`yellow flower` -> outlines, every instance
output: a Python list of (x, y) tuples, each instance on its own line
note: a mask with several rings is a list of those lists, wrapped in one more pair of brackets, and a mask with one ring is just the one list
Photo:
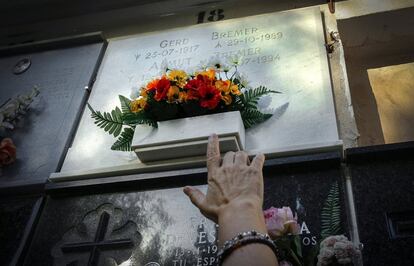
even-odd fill
[(146, 99), (142, 97), (139, 98), (131, 102), (130, 107), (132, 112), (137, 113), (143, 110), (145, 107), (147, 103), (146, 104)]
[(181, 70), (172, 70), (168, 73), (168, 77), (171, 81), (172, 80), (187, 79), (187, 75), (185, 71)]
[(172, 102), (175, 101), (179, 94), (179, 88), (176, 86), (170, 86), (167, 93), (168, 102)]
[(181, 70), (171, 70), (168, 74), (168, 79), (172, 81), (175, 81), (179, 87), (184, 87), (187, 79), (188, 79), (187, 73), (185, 71)]
[(232, 96), (228, 94), (226, 95), (221, 95), (221, 99), (225, 102), (226, 105), (230, 105), (232, 102)]
[(140, 92), (140, 96), (144, 97), (142, 98), (147, 98), (148, 92), (147, 94), (147, 89), (146, 88), (142, 88)]

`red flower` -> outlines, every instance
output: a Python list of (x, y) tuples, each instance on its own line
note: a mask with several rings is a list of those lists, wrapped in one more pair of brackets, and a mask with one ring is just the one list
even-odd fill
[(147, 84), (146, 89), (146, 91), (152, 91), (156, 89), (160, 80), (159, 79), (155, 79), (151, 81)]
[(166, 77), (162, 77), (157, 84), (156, 89), (155, 100), (159, 101), (165, 99), (166, 99), (167, 93), (170, 87), (170, 82)]
[(200, 106), (204, 108), (212, 109), (216, 108), (219, 103), (221, 99), (221, 94), (219, 90), (213, 85), (213, 81), (206, 76), (201, 75), (197, 75), (196, 79), (188, 81), (185, 87), (188, 91), (187, 96), (188, 94), (187, 100), (200, 100)]
[(189, 81), (188, 82), (184, 88), (188, 90), (188, 100), (197, 100), (200, 98), (199, 89), (202, 85), (203, 87), (203, 82), (202, 80), (194, 79)]
[(213, 83), (213, 79), (210, 79), (208, 76), (200, 74), (198, 75), (197, 76), (197, 80), (199, 80), (203, 82), (204, 84), (213, 85), (214, 81)]
[(5, 138), (1, 141), (0, 146), (0, 167), (4, 165), (8, 165), (12, 163), (16, 160), (16, 148), (13, 142), (10, 138)]
[(200, 106), (210, 109), (215, 109), (219, 103), (221, 99), (221, 94), (219, 90), (215, 87), (210, 85), (204, 84), (199, 88), (199, 93), (201, 97), (200, 102)]

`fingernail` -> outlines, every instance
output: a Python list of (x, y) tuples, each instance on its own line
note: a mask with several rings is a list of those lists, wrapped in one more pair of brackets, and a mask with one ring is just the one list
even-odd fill
[(188, 193), (192, 190), (191, 189), (189, 186), (187, 186), (183, 188), (183, 192), (187, 194)]

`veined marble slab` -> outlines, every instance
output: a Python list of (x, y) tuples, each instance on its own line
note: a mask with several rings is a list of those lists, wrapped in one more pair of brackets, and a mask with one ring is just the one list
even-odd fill
[[(90, 104), (97, 110), (108, 111), (118, 105), (118, 94), (129, 96), (132, 88), (137, 89), (151, 78), (159, 74), (162, 64), (167, 63), (170, 68), (179, 68), (190, 70), (213, 57), (224, 59), (228, 56), (242, 55), (243, 59), (239, 71), (247, 77), (252, 87), (262, 85), (282, 93), (264, 97), (259, 103), (263, 110), (275, 114), (268, 121), (246, 131), (246, 149), (251, 155), (262, 151), (272, 157), (290, 150), (298, 153), (309, 152), (321, 149), (337, 148), (341, 144), (338, 135), (334, 105), (321, 16), (319, 8), (307, 8), (298, 10), (266, 14), (152, 33), (136, 35), (110, 41), (89, 100)], [(109, 150), (115, 139), (95, 126), (90, 116), (89, 110), (85, 110), (72, 146), (67, 155), (61, 173), (52, 176), (54, 180), (65, 179), (65, 172), (80, 173), (102, 172), (98, 168), (115, 169), (147, 168), (145, 164), (140, 163), (134, 154)], [(150, 128), (143, 126), (136, 129), (146, 134)]]

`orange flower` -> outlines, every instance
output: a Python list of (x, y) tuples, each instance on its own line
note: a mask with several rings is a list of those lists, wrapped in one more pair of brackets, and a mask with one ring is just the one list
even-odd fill
[(230, 91), (230, 81), (228, 80), (222, 81), (224, 80), (218, 80), (215, 82), (215, 86), (222, 92), (226, 94), (228, 94)]
[(179, 88), (176, 86), (170, 86), (167, 93), (168, 102), (174, 102), (178, 96), (179, 94)]
[(183, 91), (184, 92), (179, 92), (178, 100), (179, 102), (183, 102), (187, 101), (188, 97), (188, 94), (187, 93)]
[(230, 105), (232, 102), (232, 96), (228, 94), (229, 95), (221, 95), (221, 100), (222, 100), (224, 101), (226, 105)]
[(147, 87), (147, 91), (152, 91), (156, 89), (160, 80), (161, 79), (155, 79), (151, 81), (147, 84), (146, 89)]
[(216, 75), (216, 71), (213, 69), (208, 69), (208, 70), (200, 72), (198, 72), (197, 71), (196, 76), (200, 75), (206, 77), (211, 80), (214, 80)]
[(240, 95), (241, 93), (237, 84), (232, 84), (230, 87), (230, 92), (235, 95)]
[(239, 90), (238, 85), (237, 85), (233, 83), (232, 84), (230, 80), (221, 81), (223, 80), (218, 80), (215, 82), (215, 86), (225, 95), (232, 94), (236, 95), (240, 95), (241, 93)]

